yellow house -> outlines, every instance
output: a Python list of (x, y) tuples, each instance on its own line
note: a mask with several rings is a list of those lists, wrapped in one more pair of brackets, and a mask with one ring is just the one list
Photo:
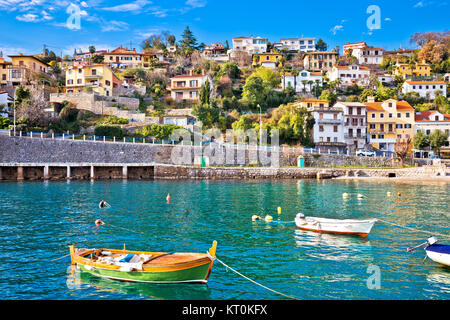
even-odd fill
[(12, 64), (11, 62), (7, 62), (4, 58), (0, 58), (0, 84), (3, 85), (7, 85), (8, 79), (9, 68)]
[(8, 66), (8, 81), (13, 85), (17, 85), (21, 84), (23, 85), (30, 84), (35, 80), (36, 76), (40, 74), (47, 75), (49, 70), (50, 66), (32, 55), (26, 55), (20, 54), (18, 55), (10, 55), (11, 61), (11, 65)]
[(415, 115), (415, 110), (407, 101), (399, 101), (392, 99), (381, 102), (374, 102), (373, 97), (369, 97), (369, 103), (365, 103), (367, 109), (368, 141), (372, 146), (382, 151), (387, 151), (394, 152), (397, 140), (405, 141), (409, 138), (413, 139), (414, 135)]
[(416, 63), (414, 67), (406, 63), (397, 63), (397, 67), (395, 70), (395, 75), (400, 76), (406, 79), (409, 76), (430, 77), (431, 75), (431, 66), (428, 64), (424, 62), (420, 63)]
[(104, 64), (92, 64), (90, 65), (86, 65), (70, 66), (66, 68), (66, 92), (71, 93), (92, 90), (100, 95), (107, 96), (113, 95), (113, 89), (120, 87), (120, 81), (109, 66)]
[(260, 53), (256, 54), (253, 54), (253, 65), (256, 66), (263, 66), (269, 68), (275, 68), (277, 67), (279, 62), (282, 57), (282, 54), (276, 53)]

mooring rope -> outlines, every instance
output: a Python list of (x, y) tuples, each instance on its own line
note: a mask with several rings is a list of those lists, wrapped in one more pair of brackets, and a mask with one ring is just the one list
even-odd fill
[(391, 222), (381, 219), (378, 218), (379, 221), (384, 222), (391, 225), (401, 228), (407, 229), (418, 232), (431, 235), (434, 236), (438, 236), (446, 238), (450, 238), (450, 235), (441, 234), (441, 233), (425, 231), (417, 229), (410, 227), (404, 226)]
[[(63, 256), (50, 260), (40, 259), (32, 261), (34, 262), (52, 262), (60, 260), (69, 256), (70, 256), (70, 253)], [(16, 261), (17, 263), (21, 263), (20, 264), (16, 266), (10, 267), (4, 269), (0, 269), (0, 271), (5, 271), (13, 269), (17, 269), (21, 267), (24, 267), (24, 263), (20, 261)]]
[(249, 281), (265, 289), (275, 293), (286, 297), (290, 299), (296, 300), (300, 300), (301, 299), (291, 296), (287, 295), (272, 289), (257, 282), (242, 274), (228, 265), (221, 261), (216, 255), (215, 260), (219, 262), (228, 269), (229, 269), (240, 276)]

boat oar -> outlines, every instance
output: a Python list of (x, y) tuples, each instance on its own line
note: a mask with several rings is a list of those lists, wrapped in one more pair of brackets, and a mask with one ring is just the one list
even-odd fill
[(407, 249), (407, 252), (411, 252), (420, 247), (425, 246), (431, 246), (436, 243), (438, 242), (436, 238), (434, 237), (430, 237), (432, 238), (429, 238), (426, 242), (414, 247), (410, 248)]

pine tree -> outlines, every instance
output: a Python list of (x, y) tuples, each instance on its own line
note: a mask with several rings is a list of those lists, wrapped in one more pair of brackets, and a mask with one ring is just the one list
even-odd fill
[(188, 25), (182, 35), (182, 39), (180, 42), (182, 50), (186, 53), (192, 53), (197, 47), (197, 41), (191, 30), (190, 29)]
[(210, 101), (211, 89), (209, 80), (207, 79), (201, 88), (199, 95), (199, 100), (201, 105), (205, 104), (209, 105)]

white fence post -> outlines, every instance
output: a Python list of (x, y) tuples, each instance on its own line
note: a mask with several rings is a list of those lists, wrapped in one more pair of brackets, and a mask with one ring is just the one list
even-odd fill
[(30, 132), (30, 137), (33, 138), (33, 132)]
[(54, 133), (52, 133), (52, 139), (56, 138), (55, 137)]
[(65, 134), (63, 132), (62, 137), (62, 139), (65, 140)]

